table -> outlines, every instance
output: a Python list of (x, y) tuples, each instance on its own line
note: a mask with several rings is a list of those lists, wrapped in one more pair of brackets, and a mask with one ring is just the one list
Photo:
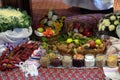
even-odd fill
[(15, 69), (11, 71), (0, 72), (0, 80), (104, 80), (104, 78), (105, 76), (102, 68), (41, 68), (37, 69), (39, 70), (39, 75), (35, 77), (30, 77), (32, 76), (26, 77), (25, 77), (24, 73), (19, 69)]

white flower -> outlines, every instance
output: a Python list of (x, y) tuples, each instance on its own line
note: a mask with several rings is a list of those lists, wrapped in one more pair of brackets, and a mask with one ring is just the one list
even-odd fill
[(104, 31), (106, 27), (105, 25), (101, 25), (102, 32), (103, 31)]
[(117, 16), (118, 19), (120, 19), (120, 16)]
[(109, 26), (110, 24), (110, 20), (109, 19), (105, 19), (104, 18), (103, 23), (105, 26)]
[(110, 15), (110, 20), (116, 20), (116, 16), (112, 15), (111, 17)]
[(58, 18), (58, 16), (57, 15), (53, 15), (52, 17), (52, 21), (56, 21)]
[(52, 17), (53, 13), (51, 10), (48, 12), (48, 18), (50, 19)]
[(109, 31), (113, 31), (115, 28), (115, 26), (113, 25), (111, 25), (108, 27)]
[(114, 23), (114, 25), (118, 25), (119, 24), (119, 20), (115, 20)]
[(102, 29), (102, 24), (99, 24), (98, 27), (98, 31), (101, 31)]
[(51, 20), (49, 21), (48, 22), (48, 26), (52, 26), (53, 22)]
[(109, 22), (109, 19), (103, 19), (103, 23)]

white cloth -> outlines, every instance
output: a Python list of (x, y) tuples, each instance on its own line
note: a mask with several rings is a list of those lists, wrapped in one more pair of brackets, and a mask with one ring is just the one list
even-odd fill
[(109, 40), (108, 38), (106, 44), (107, 42), (107, 46), (106, 55), (113, 54), (120, 53), (120, 39), (113, 37), (109, 37)]
[(112, 68), (107, 67), (103, 67), (103, 70), (106, 77), (106, 80), (111, 80), (109, 79), (116, 80), (120, 80), (120, 73), (118, 71), (118, 67)]
[[(0, 55), (1, 57), (3, 50), (4, 52), (6, 48), (9, 48), (13, 47), (13, 48), (18, 45), (29, 40), (29, 36), (31, 36), (32, 32), (32, 27), (31, 26), (28, 28), (16, 28), (12, 31), (13, 30), (8, 30), (4, 32), (1, 32), (0, 35)], [(11, 44), (11, 47), (10, 46)]]
[(63, 0), (64, 3), (69, 5), (72, 6), (79, 7), (91, 10), (104, 10), (109, 9), (113, 7), (114, 0)]

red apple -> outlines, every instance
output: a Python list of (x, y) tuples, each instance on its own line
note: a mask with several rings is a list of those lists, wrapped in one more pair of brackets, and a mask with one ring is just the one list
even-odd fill
[(95, 44), (96, 45), (94, 40), (90, 40), (89, 42), (90, 46), (90, 48), (95, 48)]
[(88, 37), (89, 37), (93, 34), (92, 33), (88, 31), (88, 33), (86, 30), (83, 34)]

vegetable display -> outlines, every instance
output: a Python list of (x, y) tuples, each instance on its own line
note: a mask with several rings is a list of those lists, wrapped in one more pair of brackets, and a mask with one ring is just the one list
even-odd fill
[(29, 15), (28, 15), (26, 11), (22, 11), (22, 10), (9, 7), (7, 8), (0, 8), (0, 32), (5, 32), (7, 30), (13, 30), (15, 28), (28, 28), (31, 24), (31, 19)]

